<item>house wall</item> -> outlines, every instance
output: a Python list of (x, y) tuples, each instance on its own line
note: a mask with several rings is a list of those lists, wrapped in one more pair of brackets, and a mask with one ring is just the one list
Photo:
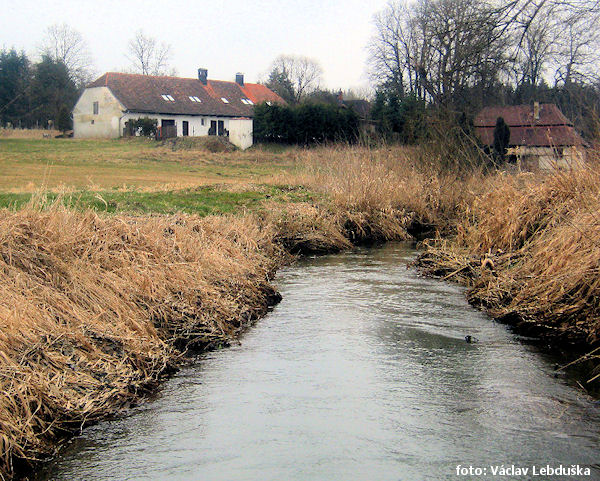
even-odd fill
[(229, 141), (244, 151), (253, 144), (253, 119), (241, 118), (239, 119), (231, 119), (229, 122)]
[(585, 155), (583, 150), (575, 146), (559, 147), (534, 147), (521, 146), (508, 149), (508, 155), (516, 155), (519, 165), (522, 170), (533, 171), (542, 170), (547, 171), (556, 169), (567, 170), (581, 167), (584, 163), (585, 159)]
[[(115, 138), (120, 136), (119, 119), (123, 114), (124, 108), (107, 87), (86, 88), (73, 109), (73, 119), (74, 137), (79, 138)], [(93, 114), (93, 103), (98, 101), (98, 114)]]
[[(127, 113), (122, 118), (120, 124), (120, 131), (122, 136), (124, 134), (125, 124), (128, 120), (134, 120), (146, 117), (157, 120), (160, 127), (162, 120), (174, 120), (177, 130), (177, 136), (183, 136), (183, 121), (188, 121), (189, 125), (189, 136), (206, 136), (210, 127), (210, 120), (226, 120), (222, 118), (203, 116), (189, 116), (181, 115), (159, 114), (131, 113)], [(204, 118), (204, 125), (202, 125), (202, 121)], [(227, 128), (227, 121), (225, 124), (225, 128)]]
[(157, 120), (160, 127), (162, 120), (174, 120), (177, 131), (177, 136), (183, 136), (183, 122), (188, 121), (188, 132), (189, 137), (207, 136), (212, 121), (223, 121), (225, 129), (229, 131), (229, 141), (241, 149), (245, 149), (252, 145), (253, 138), (252, 119), (232, 119), (227, 117), (205, 116), (192, 116), (180, 115), (158, 114), (132, 113), (127, 113), (121, 118), (119, 130), (123, 136), (125, 129), (126, 121), (146, 117)]

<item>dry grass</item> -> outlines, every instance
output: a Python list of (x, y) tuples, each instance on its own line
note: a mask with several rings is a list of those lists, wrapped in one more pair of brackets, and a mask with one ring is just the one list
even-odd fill
[[(446, 241), (433, 243), (420, 261), (421, 266), (429, 273), (458, 280), (470, 286), (468, 296), (473, 303), (485, 306), (493, 316), (517, 325), (522, 329), (543, 336), (559, 348), (566, 348), (570, 345), (589, 350), (595, 349), (600, 343), (600, 208), (600, 171), (596, 166), (577, 171), (556, 173), (542, 178), (531, 174), (495, 176), (488, 193), (477, 197), (461, 220), (456, 238), (451, 242)], [(592, 367), (591, 383), (600, 371)], [(600, 359), (597, 355), (585, 359)]]
[[(458, 218), (475, 197), (487, 189), (488, 177), (478, 170), (470, 170), (468, 174), (441, 169), (437, 153), (426, 147), (406, 147), (394, 146), (377, 149), (358, 147), (311, 149), (298, 156), (299, 171), (293, 182), (305, 185), (311, 189), (329, 196), (338, 210), (370, 219), (380, 219), (378, 223), (387, 228), (382, 232), (383, 238), (394, 238), (393, 231), (397, 231), (398, 227), (439, 231), (443, 233), (453, 232)], [(383, 218), (387, 218), (393, 222), (385, 222)]]
[(57, 439), (88, 422), (95, 420), (134, 400), (176, 362), (180, 352), (176, 347), (204, 347), (227, 341), (241, 328), (265, 312), (268, 303), (275, 301), (274, 292), (268, 283), (269, 276), (282, 259), (282, 250), (273, 243), (271, 230), (260, 226), (255, 218), (235, 218), (157, 217), (140, 219), (101, 218), (92, 213), (78, 214), (58, 207), (44, 212), (29, 208), (15, 213), (0, 211), (0, 431), (0, 477), (10, 477), (14, 464), (39, 459), (52, 452)]
[[(591, 345), (598, 344), (600, 226), (598, 221), (600, 170), (589, 170), (541, 179), (530, 176), (486, 175), (474, 169), (448, 171), (440, 149), (395, 147), (369, 150), (360, 147), (295, 149), (282, 153), (286, 169), (252, 170), (259, 178), (246, 175), (254, 155), (261, 169), (278, 154), (262, 152), (219, 154), (218, 169), (238, 160), (245, 174), (222, 189), (241, 193), (257, 183), (304, 186), (316, 194), (312, 201), (268, 199), (255, 214), (203, 217), (191, 215), (133, 217), (69, 211), (58, 203), (46, 210), (32, 204), (18, 211), (0, 210), (0, 478), (9, 478), (15, 470), (53, 453), (58, 439), (134, 401), (178, 363), (186, 349), (210, 347), (228, 341), (278, 299), (269, 282), (275, 269), (296, 253), (334, 252), (358, 243), (408, 238), (423, 231), (453, 236), (451, 241), (438, 241), (420, 261), (432, 273), (469, 283), (471, 300), (485, 305), (498, 317), (516, 316), (522, 321)], [(172, 164), (185, 165), (195, 153), (186, 151)]]
[(52, 139), (61, 133), (61, 132), (57, 130), (37, 129), (21, 129), (17, 128), (13, 129), (0, 128), (0, 139)]

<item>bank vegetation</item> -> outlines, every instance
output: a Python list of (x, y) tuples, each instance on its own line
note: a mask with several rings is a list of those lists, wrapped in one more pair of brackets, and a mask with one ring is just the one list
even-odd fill
[(271, 283), (276, 270), (299, 254), (336, 252), (359, 244), (430, 237), (419, 263), (425, 272), (468, 284), (469, 300), (488, 309), (493, 316), (528, 326), (567, 350), (571, 346), (591, 351), (598, 346), (599, 230), (598, 219), (600, 172), (595, 168), (546, 176), (500, 172), (463, 159), (450, 169), (447, 149), (428, 147), (382, 147), (374, 150), (356, 146), (293, 150), (294, 166), (279, 173), (269, 173), (266, 184), (311, 191), (311, 197), (264, 198), (258, 208), (217, 216), (110, 213), (74, 208), (58, 199), (49, 204), (36, 196), (22, 208), (0, 210), (0, 479), (9, 479), (53, 455), (62, 441), (87, 425), (135, 403), (188, 358), (186, 354), (225, 345), (281, 299)]

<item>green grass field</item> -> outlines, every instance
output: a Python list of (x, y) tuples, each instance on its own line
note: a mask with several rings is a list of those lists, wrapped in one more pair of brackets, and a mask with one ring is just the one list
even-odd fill
[(294, 171), (295, 149), (271, 148), (254, 148), (244, 152), (240, 151), (213, 153), (199, 146), (183, 144), (182, 148), (139, 139), (127, 140), (23, 139), (0, 139), (0, 207), (18, 209), (34, 198), (41, 205), (58, 201), (79, 209), (89, 208), (108, 213), (124, 212), (140, 214), (154, 213), (169, 214), (180, 212), (207, 215), (259, 210), (265, 202), (296, 202), (313, 200), (314, 195), (304, 189), (285, 185), (286, 175)]
[(167, 187), (174, 189), (195, 187), (217, 183), (235, 183), (246, 182), (259, 183), (265, 179), (288, 171), (292, 167), (294, 155), (290, 150), (267, 150), (256, 148), (245, 151), (214, 153), (201, 149), (174, 149), (144, 139), (118, 140), (32, 139), (0, 139), (0, 192), (31, 192), (39, 190), (94, 190), (130, 189), (163, 190)]

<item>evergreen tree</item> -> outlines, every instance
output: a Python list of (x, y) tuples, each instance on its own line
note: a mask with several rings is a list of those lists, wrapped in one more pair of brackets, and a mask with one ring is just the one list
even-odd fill
[(36, 65), (31, 87), (32, 109), (30, 113), (31, 118), (43, 126), (48, 126), (48, 121), (52, 121), (56, 124), (61, 107), (66, 106), (69, 110), (73, 107), (77, 99), (78, 93), (77, 87), (69, 75), (67, 68), (62, 62), (53, 60), (48, 56), (44, 56), (39, 64)]
[(508, 126), (502, 117), (498, 117), (496, 123), (494, 131), (494, 141), (493, 145), (495, 154), (499, 160), (504, 161), (506, 153), (506, 149), (508, 148), (510, 140), (510, 130)]
[(0, 51), (0, 124), (4, 125), (9, 122), (14, 126), (22, 125), (25, 126), (31, 126), (26, 121), (26, 116), (29, 110), (29, 94), (30, 72), (30, 65), (29, 61), (24, 53), (18, 53), (13, 49), (9, 51), (4, 50)]
[(57, 123), (57, 127), (63, 134), (67, 131), (72, 129), (72, 121), (69, 109), (64, 105), (62, 105), (59, 111), (58, 116)]

